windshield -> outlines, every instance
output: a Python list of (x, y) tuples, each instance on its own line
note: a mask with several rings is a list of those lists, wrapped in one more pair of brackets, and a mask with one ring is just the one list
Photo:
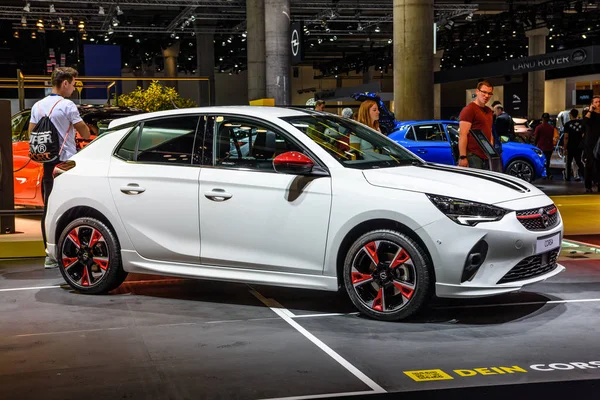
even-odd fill
[(422, 163), (419, 159), (399, 145), (380, 133), (352, 120), (332, 115), (316, 115), (296, 117), (288, 117), (282, 118), (314, 141), (345, 167), (360, 169), (383, 168)]

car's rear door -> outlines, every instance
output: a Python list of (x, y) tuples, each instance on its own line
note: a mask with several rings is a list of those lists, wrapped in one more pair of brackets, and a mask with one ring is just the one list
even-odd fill
[(197, 153), (194, 149), (196, 142), (196, 130), (202, 132), (204, 120), (198, 115), (181, 115), (145, 121), (135, 128), (118, 147), (111, 161), (109, 176), (111, 190), (119, 215), (136, 251), (143, 257), (150, 259), (176, 262), (199, 263), (200, 247), (198, 197), (198, 180), (201, 169), (191, 161)]

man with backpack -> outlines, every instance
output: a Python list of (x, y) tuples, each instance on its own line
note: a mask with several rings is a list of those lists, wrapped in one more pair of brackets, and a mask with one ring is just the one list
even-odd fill
[[(68, 159), (76, 153), (75, 129), (85, 139), (89, 139), (90, 135), (89, 129), (82, 119), (76, 105), (64, 97), (70, 97), (75, 89), (75, 83), (78, 73), (75, 69), (67, 67), (57, 67), (51, 75), (52, 93), (43, 99), (35, 103), (31, 110), (31, 117), (29, 126), (30, 138), (30, 156), (32, 160), (43, 163), (42, 193), (44, 204), (44, 208), (41, 226), (44, 244), (46, 248), (46, 233), (45, 229), (46, 205), (53, 186), (53, 171), (55, 166)], [(46, 256), (45, 263), (45, 268), (54, 268), (59, 265), (56, 261)]]

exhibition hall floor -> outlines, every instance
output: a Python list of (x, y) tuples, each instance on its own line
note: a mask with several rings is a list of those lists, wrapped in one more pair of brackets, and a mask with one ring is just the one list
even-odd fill
[(430, 309), (415, 319), (397, 323), (373, 321), (357, 314), (345, 294), (131, 274), (123, 285), (106, 296), (88, 296), (75, 293), (65, 284), (58, 270), (43, 270), (43, 258), (0, 259), (0, 385), (2, 397), (32, 399), (260, 399), (283, 398), (397, 398), (400, 391), (404, 398), (458, 398), (555, 397), (598, 392), (600, 376), (600, 225), (600, 195), (552, 195), (568, 229), (559, 260), (567, 271), (513, 294), (474, 300), (435, 300)]

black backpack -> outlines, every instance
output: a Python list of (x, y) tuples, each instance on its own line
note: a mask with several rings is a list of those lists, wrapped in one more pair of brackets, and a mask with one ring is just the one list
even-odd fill
[(31, 131), (29, 141), (29, 156), (31, 160), (41, 163), (46, 163), (58, 161), (69, 132), (68, 131), (62, 146), (60, 146), (60, 136), (56, 127), (50, 119), (50, 115), (58, 103), (64, 99), (59, 99), (54, 105), (48, 114), (42, 117)]

